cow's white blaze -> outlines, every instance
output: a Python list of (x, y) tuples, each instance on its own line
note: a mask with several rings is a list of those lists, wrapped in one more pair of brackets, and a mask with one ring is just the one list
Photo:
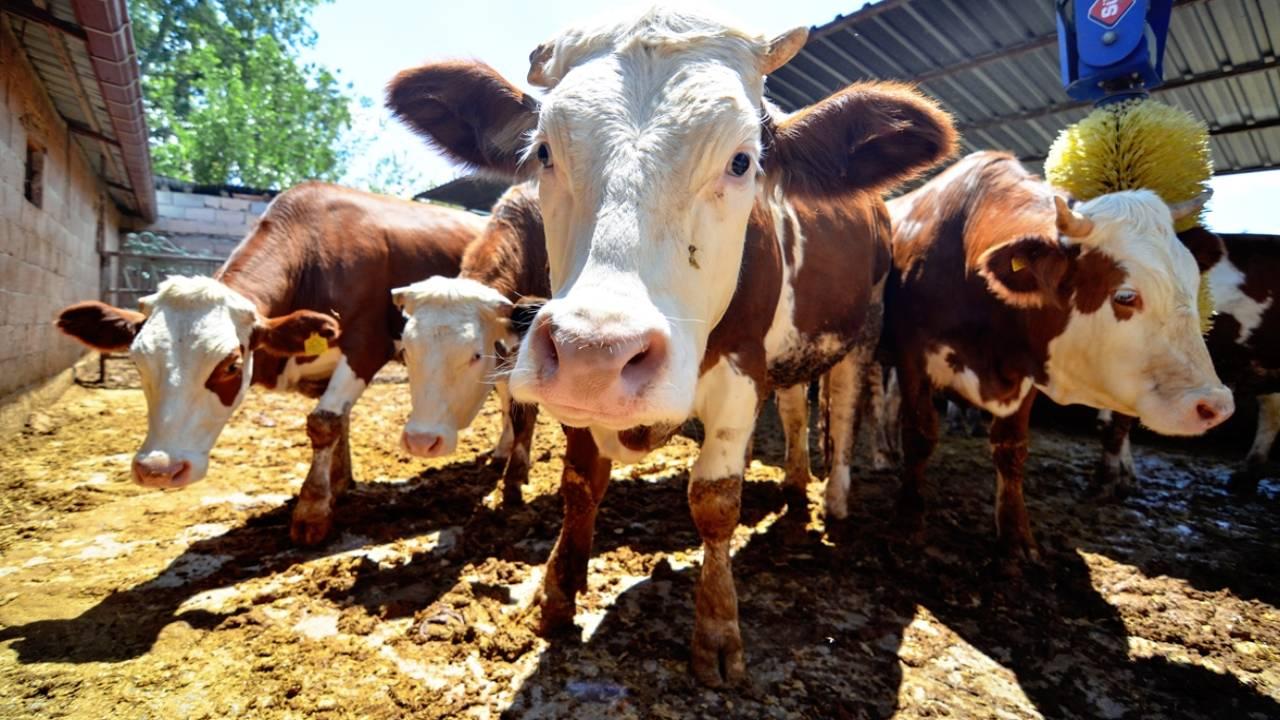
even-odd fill
[[(587, 344), (597, 337), (660, 337), (664, 343), (661, 363), (640, 387), (598, 392), (570, 382), (543, 382), (547, 364), (528, 351), (535, 332), (526, 337), (510, 384), (517, 400), (540, 403), (561, 421), (622, 429), (636, 425), (680, 422), (691, 413), (699, 365), (709, 334), (727, 308), (737, 283), (747, 224), (758, 183), (763, 82), (759, 65), (765, 41), (681, 12), (666, 11), (587, 31), (565, 33), (558, 40), (541, 74), (556, 83), (544, 100), (529, 151), (545, 166), (539, 172), (539, 193), (545, 220), (553, 297), (534, 323), (552, 323), (556, 329)], [(749, 168), (739, 177), (730, 171), (737, 154), (746, 154)]]
[[(250, 300), (216, 280), (200, 277), (172, 277), (160, 284), (158, 292), (139, 301), (147, 318), (130, 347), (130, 355), (137, 366), (148, 407), (148, 432), (134, 462), (155, 467), (173, 466), (186, 462), (190, 467), (172, 478), (171, 486), (180, 487), (203, 478), (208, 468), (208, 453), (234, 410), (243, 400), (252, 375), (252, 353), (248, 348), (257, 315)], [(231, 353), (242, 352), (240, 386), (229, 406), (205, 385), (211, 374)]]
[[(460, 429), (469, 426), (479, 412), (494, 383), (499, 361), (496, 344), (513, 347), (516, 340), (510, 332), (509, 314), (512, 303), (496, 290), (471, 279), (437, 277), (392, 291), (393, 297), (406, 315), (407, 321), (402, 338), (404, 357), (409, 376), (412, 408), (405, 430), (406, 438), (423, 434), (440, 437), (440, 443), (431, 454), (444, 455), (453, 452)], [(406, 449), (414, 453), (414, 448), (406, 443)]]
[[(1199, 434), (1224, 420), (1234, 409), (1231, 393), (1218, 379), (1201, 335), (1197, 307), (1198, 267), (1189, 250), (1175, 236), (1169, 207), (1149, 190), (1106, 194), (1076, 208), (1094, 224), (1087, 237), (1072, 238), (1083, 246), (1078, 267), (1089, 253), (1101, 253), (1117, 263), (1126, 275), (1121, 291), (1137, 293), (1142, 305), (1123, 320), (1110, 297), (1096, 312), (1083, 313), (1074, 308), (1064, 332), (1049, 343), (1048, 381), (1041, 389), (1061, 404), (1079, 403), (1133, 415), (1159, 433), (1174, 435)], [(1213, 417), (1200, 416), (1199, 409), (1212, 410)]]

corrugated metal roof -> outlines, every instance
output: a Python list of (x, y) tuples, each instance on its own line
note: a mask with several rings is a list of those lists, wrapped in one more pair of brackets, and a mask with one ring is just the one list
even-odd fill
[(460, 177), (422, 192), (414, 196), (415, 200), (429, 200), (457, 205), (479, 213), (489, 213), (495, 202), (510, 186), (511, 182), (496, 180), (482, 174), (473, 174)]
[[(998, 149), (1011, 151), (1037, 170), (1054, 137), (1063, 128), (1085, 116), (1092, 106), (1070, 100), (1061, 87), (1053, 4), (1050, 0), (884, 0), (814, 29), (802, 53), (768, 77), (767, 94), (785, 110), (798, 110), (859, 79), (897, 79), (911, 81), (946, 105), (956, 118), (965, 150)], [(1280, 39), (1280, 3), (1275, 0), (1175, 0), (1164, 68), (1166, 84), (1152, 93), (1155, 98), (1190, 111), (1209, 125), (1216, 172), (1228, 173), (1280, 167), (1280, 63), (1276, 60)]]
[(150, 221), (155, 219), (155, 196), (136, 55), (124, 0), (50, 0), (40, 5), (24, 0), (13, 0), (3, 3), (5, 15), (57, 111), (67, 123), (69, 131), (105, 184), (115, 203), (126, 211)]

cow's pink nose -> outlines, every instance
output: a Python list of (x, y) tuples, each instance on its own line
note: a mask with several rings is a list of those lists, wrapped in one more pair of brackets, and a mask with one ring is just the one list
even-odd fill
[(149, 487), (166, 488), (180, 487), (186, 484), (190, 475), (191, 465), (187, 460), (171, 461), (167, 458), (154, 458), (139, 459), (135, 458), (132, 464), (132, 474), (134, 479), (138, 484)]
[(1198, 400), (1193, 408), (1197, 417), (1203, 424), (1206, 430), (1216, 426), (1227, 420), (1234, 413), (1234, 402), (1230, 391), (1224, 388)]
[(642, 394), (652, 382), (666, 362), (668, 342), (665, 334), (657, 329), (637, 332), (609, 332), (587, 335), (565, 331), (550, 318), (537, 328), (531, 340), (531, 350), (539, 361), (541, 375), (544, 382), (563, 383), (572, 387), (574, 392), (587, 405), (594, 395), (620, 393), (626, 397)]
[(406, 430), (402, 433), (401, 444), (406, 451), (415, 456), (428, 458), (435, 457), (445, 454), (446, 449), (443, 436), (439, 434), (426, 432), (413, 432)]

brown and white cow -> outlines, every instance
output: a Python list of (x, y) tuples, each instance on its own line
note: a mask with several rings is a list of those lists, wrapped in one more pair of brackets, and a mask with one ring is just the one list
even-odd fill
[(779, 118), (763, 102), (763, 77), (792, 58), (808, 33), (800, 28), (770, 40), (685, 11), (661, 8), (565, 32), (533, 52), (529, 81), (548, 89), (540, 103), (479, 62), (438, 63), (402, 73), (391, 85), (391, 107), (455, 159), (495, 171), (536, 176), (546, 229), (552, 295), (522, 342), (509, 382), (515, 400), (537, 403), (570, 428), (562, 490), (567, 514), (538, 598), (543, 631), (572, 623), (576, 593), (584, 587), (595, 514), (609, 478), (610, 459), (633, 462), (692, 415), (703, 420), (707, 436), (691, 472), (688, 501), (704, 546), (691, 658), (693, 673), (706, 684), (732, 683), (746, 676), (728, 544), (738, 521), (743, 470), (757, 410), (772, 386), (811, 376), (848, 353), (852, 343), (834, 336), (835, 327), (809, 323), (793, 290), (810, 275), (834, 282), (828, 302), (854, 315), (869, 310), (874, 259), (871, 243), (851, 238), (843, 254), (821, 255), (804, 247), (800, 217), (836, 224), (817, 204), (836, 199), (875, 226), (885, 215), (878, 193), (950, 154), (955, 138), (950, 121), (935, 105), (903, 85), (856, 84), (795, 115)]
[[(1217, 374), (1234, 389), (1236, 396), (1257, 396), (1258, 414), (1255, 437), (1242, 468), (1231, 477), (1231, 487), (1237, 492), (1252, 494), (1264, 474), (1270, 451), (1280, 427), (1280, 297), (1280, 236), (1253, 234), (1215, 234), (1199, 226), (1178, 235), (1207, 270), (1207, 279), (1215, 308), (1212, 326), (1205, 340)], [(1130, 494), (1135, 476), (1129, 438), (1133, 417), (1109, 412), (1103, 419), (1103, 454), (1091, 492), (1096, 495), (1121, 496)]]
[(330, 532), (334, 499), (350, 484), (349, 412), (375, 374), (394, 355), (395, 334), (402, 321), (390, 298), (390, 289), (432, 274), (455, 275), (466, 245), (484, 224), (472, 214), (310, 181), (280, 194), (213, 278), (172, 276), (141, 302), (140, 313), (89, 300), (62, 310), (57, 327), (93, 348), (105, 351), (128, 350), (138, 369), (148, 404), (148, 435), (133, 461), (133, 478), (143, 486), (179, 489), (202, 478), (207, 473), (210, 449), (251, 383), (320, 398), (306, 424), (315, 456), (293, 514), (290, 537), (299, 544), (317, 544)]
[(520, 503), (522, 485), (527, 480), (533, 431), (537, 415), (536, 405), (510, 402), (504, 370), (537, 306), (522, 303), (526, 298), (545, 299), (550, 293), (543, 223), (535, 188), (523, 183), (510, 189), (497, 201), (482, 232), (466, 249), (457, 278), (437, 276), (392, 291), (393, 300), (407, 318), (402, 338), (404, 361), (409, 373), (412, 408), (400, 445), (411, 454), (427, 457), (447, 455), (454, 451), (458, 431), (474, 421), (491, 389), (498, 387), (504, 411), (504, 432), (497, 454), (507, 457), (503, 483), (503, 503)]
[(1172, 435), (1197, 435), (1224, 421), (1234, 410), (1231, 392), (1217, 379), (1199, 330), (1196, 296), (1199, 277), (1195, 257), (1174, 235), (1172, 221), (1199, 210), (1207, 196), (1170, 208), (1149, 190), (1107, 194), (1070, 209), (1066, 200), (1007, 154), (981, 151), (965, 158), (923, 186), (889, 203), (894, 220), (894, 271), (886, 296), (886, 342), (896, 361), (902, 398), (901, 426), (904, 463), (898, 513), (908, 529), (922, 532), (924, 468), (939, 436), (932, 389), (944, 389), (993, 414), (990, 437), (997, 474), (996, 523), (999, 536), (1012, 552), (1037, 555), (1021, 493), (1030, 411), (1037, 391), (1062, 404), (1083, 404), (1133, 414), (1157, 432)]

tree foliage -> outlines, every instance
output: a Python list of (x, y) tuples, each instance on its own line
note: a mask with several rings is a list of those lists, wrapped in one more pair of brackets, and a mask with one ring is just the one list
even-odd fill
[(334, 179), (341, 175), (347, 160), (340, 138), (351, 122), (349, 99), (333, 74), (321, 66), (301, 62), (300, 53), (315, 44), (315, 34), (309, 24), (311, 12), (322, 0), (131, 0), (130, 7), (143, 81), (156, 172), (200, 183), (230, 183), (261, 187), (285, 187), (309, 178)]

